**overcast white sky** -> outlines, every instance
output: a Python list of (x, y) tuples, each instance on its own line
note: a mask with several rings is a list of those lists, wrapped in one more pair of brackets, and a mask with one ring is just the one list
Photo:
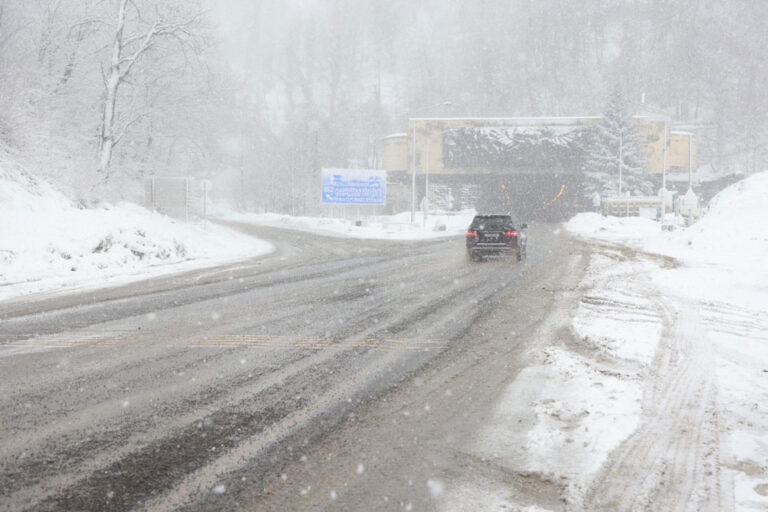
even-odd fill
[(253, 28), (256, 2), (252, 0), (205, 0), (207, 9), (211, 12), (220, 29), (218, 35), (229, 57), (230, 64), (234, 72), (241, 73), (246, 51), (249, 29)]

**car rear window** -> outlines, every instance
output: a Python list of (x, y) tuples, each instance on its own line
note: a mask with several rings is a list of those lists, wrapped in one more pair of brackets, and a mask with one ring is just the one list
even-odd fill
[(507, 216), (492, 216), (488, 217), (474, 217), (471, 227), (474, 229), (503, 229), (507, 227), (511, 224), (511, 217)]

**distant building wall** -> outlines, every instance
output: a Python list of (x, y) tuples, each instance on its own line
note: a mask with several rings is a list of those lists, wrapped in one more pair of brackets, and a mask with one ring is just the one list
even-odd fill
[(689, 148), (690, 150), (690, 164), (695, 172), (697, 165), (697, 140), (695, 135), (691, 132), (677, 131), (670, 131), (670, 144), (668, 150), (668, 165), (667, 170), (673, 172), (688, 172), (689, 168)]
[(651, 119), (646, 117), (635, 117), (638, 134), (645, 147), (648, 160), (647, 163), (649, 172), (661, 174), (663, 169), (664, 161), (664, 133), (668, 128), (668, 124), (664, 121)]
[[(412, 165), (414, 133), (415, 130), (415, 155), (417, 174), (424, 174), (428, 165), (430, 173), (447, 175), (464, 174), (487, 174), (498, 172), (499, 169), (481, 165), (469, 166), (448, 165), (443, 161), (445, 154), (443, 145), (446, 131), (465, 128), (488, 129), (509, 129), (516, 130), (535, 129), (564, 130), (597, 124), (602, 121), (600, 116), (576, 117), (508, 118), (455, 118), (409, 119), (407, 132), (386, 137), (382, 141), (382, 168), (391, 171), (410, 171)], [(666, 138), (667, 147), (666, 164), (668, 171), (688, 170), (688, 136), (686, 132), (670, 131), (668, 121), (639, 116), (635, 117), (639, 134), (644, 144), (648, 157), (648, 173), (661, 174), (664, 168), (664, 143)], [(692, 158), (694, 171), (696, 167), (697, 141), (694, 134)], [(567, 171), (574, 172), (576, 169), (554, 169), (558, 172)], [(534, 169), (525, 169), (528, 173)]]
[(407, 134), (395, 134), (385, 137), (382, 141), (381, 153), (382, 163), (382, 168), (391, 171), (405, 171), (410, 169), (409, 152), (409, 143)]

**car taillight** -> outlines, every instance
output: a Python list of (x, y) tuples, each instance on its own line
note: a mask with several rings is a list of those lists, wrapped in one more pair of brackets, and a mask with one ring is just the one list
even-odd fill
[(467, 234), (466, 232), (466, 237), (469, 238), (477, 238), (478, 236), (478, 235), (477, 231), (473, 230), (468, 230)]
[(516, 238), (519, 237), (519, 233), (517, 231), (513, 230), (508, 230), (510, 231), (505, 232), (504, 236), (507, 238), (512, 238), (512, 237)]

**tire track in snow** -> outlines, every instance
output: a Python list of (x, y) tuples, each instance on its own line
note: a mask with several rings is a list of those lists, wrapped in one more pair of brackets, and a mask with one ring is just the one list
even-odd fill
[(654, 362), (651, 388), (646, 391), (643, 406), (643, 417), (640, 427), (615, 450), (589, 490), (581, 507), (585, 510), (634, 511), (714, 511), (722, 509), (718, 460), (719, 445), (715, 404), (716, 386), (710, 345), (697, 310), (693, 305), (681, 304), (678, 311), (665, 310), (665, 334)]

